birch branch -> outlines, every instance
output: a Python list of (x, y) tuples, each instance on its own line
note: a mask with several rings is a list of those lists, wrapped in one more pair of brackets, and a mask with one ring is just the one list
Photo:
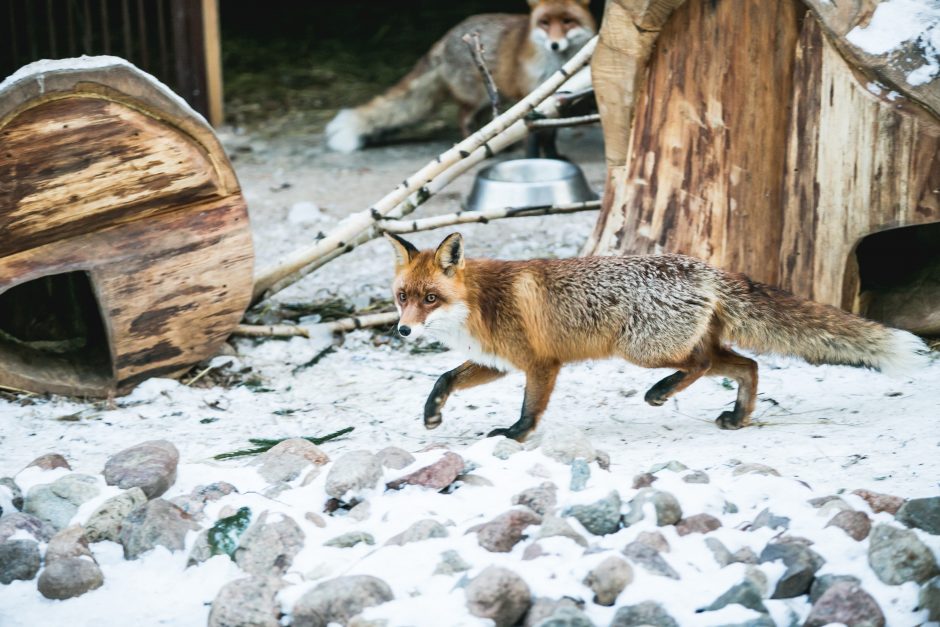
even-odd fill
[(468, 47), (475, 64), (481, 75), (492, 107), (492, 116), (495, 120), (499, 115), (499, 94), (492, 75), (485, 62), (483, 46), (478, 32), (464, 34), (462, 40)]
[(532, 120), (528, 121), (527, 124), (530, 129), (545, 128), (551, 128), (568, 127), (592, 124), (600, 121), (600, 114), (589, 114), (585, 115), (565, 118), (548, 119), (550, 118)]
[(400, 315), (396, 312), (383, 312), (378, 313), (346, 318), (319, 324), (310, 327), (293, 325), (237, 325), (232, 335), (251, 337), (309, 337), (320, 332), (340, 332), (395, 323)]
[(468, 156), (501, 133), (517, 123), (525, 124), (521, 119), (550, 96), (576, 72), (589, 62), (598, 40), (594, 37), (569, 61), (536, 89), (501, 115), (450, 149), (441, 154), (399, 185), (367, 210), (352, 215), (331, 233), (311, 246), (294, 252), (258, 274), (255, 278), (252, 302), (265, 294), (273, 285), (330, 252), (346, 249), (362, 233), (372, 227), (375, 220), (387, 215), (412, 194), (420, 190), (438, 175)]
[(379, 230), (397, 234), (424, 231), (460, 224), (477, 223), (487, 223), (492, 220), (510, 218), (573, 213), (600, 209), (601, 200), (592, 200), (576, 203), (557, 205), (549, 205), (534, 207), (523, 207), (495, 209), (476, 211), (467, 211), (409, 221), (401, 220), (386, 220), (381, 222), (376, 226)]

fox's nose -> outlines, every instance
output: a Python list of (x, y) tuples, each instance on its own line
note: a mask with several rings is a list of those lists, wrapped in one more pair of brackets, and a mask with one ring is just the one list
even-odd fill
[(550, 47), (551, 47), (552, 50), (555, 51), (559, 50), (560, 46), (558, 42), (552, 42)]
[(406, 336), (410, 335), (411, 331), (410, 327), (408, 326), (402, 325), (397, 328), (401, 336)]

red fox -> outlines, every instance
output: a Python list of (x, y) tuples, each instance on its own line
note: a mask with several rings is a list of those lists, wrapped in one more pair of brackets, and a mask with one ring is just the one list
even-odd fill
[(326, 128), (328, 145), (334, 150), (351, 153), (385, 132), (419, 122), (449, 96), (459, 104), (459, 126), (464, 135), (469, 135), (472, 117), (489, 102), (483, 81), (462, 38), (464, 34), (478, 32), (484, 49), (484, 58), (493, 75), (494, 81), (501, 96), (512, 101), (521, 99), (568, 61), (595, 34), (596, 24), (588, 9), (589, 0), (529, 0), (531, 15), (487, 14), (471, 16), (453, 28), (422, 57), (414, 68), (393, 87), (360, 107), (341, 110)]
[(730, 342), (753, 352), (797, 356), (813, 364), (841, 364), (890, 371), (907, 371), (926, 363), (926, 346), (917, 336), (855, 316), (833, 307), (798, 298), (782, 290), (718, 269), (694, 258), (674, 254), (511, 261), (465, 259), (462, 236), (454, 232), (434, 250), (420, 251), (399, 236), (387, 235), (397, 254), (393, 293), (400, 316), (398, 332), (409, 339), (425, 335), (467, 355), (468, 361), (439, 377), (424, 407), (424, 424), (428, 429), (440, 426), (442, 408), (451, 392), (491, 382), (513, 369), (526, 373), (526, 383), (521, 418), (508, 428), (494, 429), (488, 436), (502, 435), (522, 441), (536, 426), (546, 408), (561, 366), (569, 362), (618, 356), (643, 367), (677, 369), (646, 391), (645, 401), (657, 407), (704, 375), (726, 376), (738, 383), (734, 408), (719, 415), (716, 424), (724, 430), (747, 427), (756, 402), (757, 362), (729, 349)]

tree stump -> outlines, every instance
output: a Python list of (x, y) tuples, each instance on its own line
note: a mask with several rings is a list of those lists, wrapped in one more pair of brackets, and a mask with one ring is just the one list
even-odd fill
[(251, 296), (253, 255), (247, 211), (236, 177), (212, 129), (198, 114), (160, 83), (123, 60), (112, 57), (88, 57), (28, 65), (0, 85), (0, 265), (0, 386), (43, 392), (96, 396), (124, 393), (145, 377), (177, 375), (215, 352), (241, 318)]

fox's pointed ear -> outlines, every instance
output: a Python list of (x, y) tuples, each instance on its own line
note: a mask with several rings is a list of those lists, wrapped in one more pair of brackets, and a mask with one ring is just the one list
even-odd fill
[(442, 269), (447, 276), (453, 276), (457, 270), (463, 269), (464, 265), (464, 254), (463, 239), (461, 233), (453, 233), (444, 239), (435, 251), (435, 261)]
[(401, 267), (409, 264), (419, 252), (417, 248), (409, 242), (398, 236), (388, 232), (384, 232), (384, 236), (392, 245), (395, 251), (396, 257), (396, 267)]

